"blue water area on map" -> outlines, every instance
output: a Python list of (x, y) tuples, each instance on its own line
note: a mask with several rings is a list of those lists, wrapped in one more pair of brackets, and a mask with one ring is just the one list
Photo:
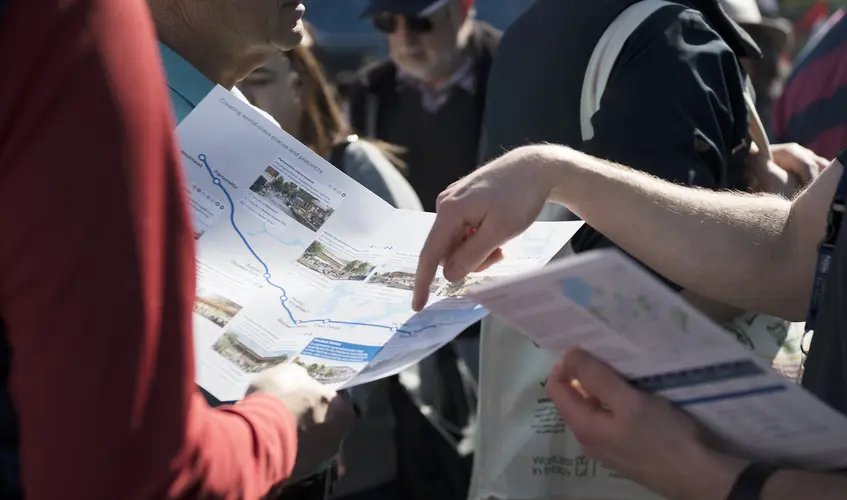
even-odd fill
[(302, 351), (302, 355), (342, 362), (366, 362), (371, 360), (382, 349), (378, 346), (372, 346), (348, 343), (340, 341), (322, 338), (316, 338)]
[(561, 282), (562, 291), (563, 295), (578, 305), (586, 308), (590, 306), (595, 293), (595, 288), (591, 285), (580, 278), (567, 277), (563, 279)]

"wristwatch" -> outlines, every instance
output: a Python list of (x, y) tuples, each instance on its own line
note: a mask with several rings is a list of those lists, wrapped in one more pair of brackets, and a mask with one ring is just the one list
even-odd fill
[(763, 488), (770, 477), (779, 470), (779, 467), (771, 464), (760, 462), (752, 462), (739, 474), (727, 499), (728, 500), (761, 500)]

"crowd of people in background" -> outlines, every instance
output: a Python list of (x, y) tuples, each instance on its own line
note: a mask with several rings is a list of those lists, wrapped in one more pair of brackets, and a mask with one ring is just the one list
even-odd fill
[[(35, 499), (255, 498), (373, 500), (464, 500), (470, 488), (480, 369), (480, 339), (492, 324), (478, 323), (409, 372), (341, 392), (328, 390), (295, 364), (278, 365), (257, 375), (243, 401), (221, 402), (195, 385), (191, 324), (196, 265), (173, 130), (217, 84), (223, 87), (395, 208), (438, 213), (419, 263), (413, 308), (424, 306), (439, 263), (452, 282), (495, 260), (498, 248), (537, 219), (586, 221), (567, 252), (620, 247), (718, 324), (726, 325), (747, 314), (767, 314), (787, 323), (805, 321), (811, 297), (817, 325), (803, 375), (803, 385), (829, 405), (847, 414), (847, 243), (838, 241), (831, 210), (843, 209), (847, 89), (847, 19), (839, 8), (801, 46), (790, 22), (755, 0), (673, 0), (644, 20), (623, 45), (596, 112), (584, 120), (584, 76), (597, 43), (617, 17), (640, 0), (536, 0), (503, 32), (476, 18), (475, 0), (370, 0), (362, 15), (387, 42), (388, 56), (334, 80), (321, 65), (318, 38), (308, 22), (309, 1), (225, 0), (0, 0), (0, 48), (9, 69), (0, 76), (0, 400), (0, 497)], [(842, 499), (847, 477), (781, 469), (779, 464), (750, 463), (714, 450), (689, 419), (658, 397), (638, 392), (587, 352), (573, 350), (553, 370), (547, 392), (586, 450), (616, 471), (670, 499)], [(826, 237), (833, 251), (825, 288), (815, 287), (819, 243)], [(469, 227), (477, 229), (471, 238), (456, 238)]]

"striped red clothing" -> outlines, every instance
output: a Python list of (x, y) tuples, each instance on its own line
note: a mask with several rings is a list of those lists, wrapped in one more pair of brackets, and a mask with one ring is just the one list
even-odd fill
[(838, 10), (830, 19), (819, 34), (797, 59), (795, 66), (785, 85), (783, 93), (774, 107), (771, 129), (774, 142), (797, 142), (826, 158), (832, 159), (847, 143), (847, 120), (843, 111), (847, 108), (847, 17), (844, 10)]

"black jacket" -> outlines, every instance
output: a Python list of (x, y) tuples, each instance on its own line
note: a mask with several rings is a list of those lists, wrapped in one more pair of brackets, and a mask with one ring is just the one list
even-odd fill
[[(379, 139), (373, 119), (377, 116), (375, 107), (396, 93), (397, 83), (397, 66), (389, 59), (384, 59), (364, 67), (354, 78), (339, 85), (342, 97), (349, 107), (349, 116), (351, 125), (356, 132), (364, 136)], [(486, 23), (475, 21), (469, 44), (473, 59), (477, 60), (477, 93), (480, 103), (484, 106), (490, 70), (502, 33)]]
[[(743, 94), (744, 76), (738, 58), (759, 56), (759, 51), (750, 38), (721, 11), (716, 0), (672, 0), (676, 5), (663, 8), (644, 21), (626, 41), (614, 65), (598, 111), (593, 118), (594, 137), (583, 142), (580, 126), (580, 100), (585, 72), (595, 46), (614, 18), (638, 0), (538, 0), (506, 30), (491, 73), (485, 123), (488, 143), (482, 158), (489, 160), (519, 146), (543, 142), (567, 145), (592, 155), (635, 168), (672, 182), (712, 189), (746, 189), (745, 173), (747, 150), (748, 117)], [(614, 244), (586, 224), (571, 242), (576, 253)]]

